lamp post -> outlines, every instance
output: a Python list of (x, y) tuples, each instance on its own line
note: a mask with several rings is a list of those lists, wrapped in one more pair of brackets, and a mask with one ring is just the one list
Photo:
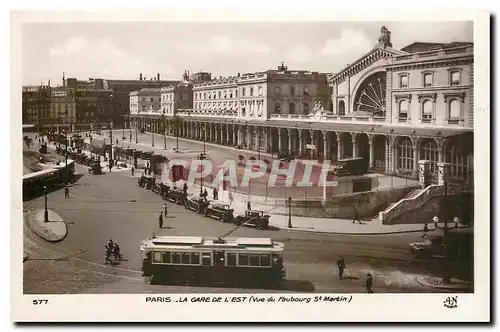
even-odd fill
[(153, 132), (150, 124), (147, 125), (148, 129), (149, 130), (151, 131), (152, 143), (152, 147), (154, 147), (154, 134)]
[(130, 114), (128, 118), (129, 134), (129, 141), (132, 142), (132, 136), (131, 123), (131, 119)]
[(177, 113), (178, 112), (174, 112), (174, 114), (176, 121), (176, 150), (179, 150), (179, 123), (180, 119)]
[(458, 226), (461, 220), (457, 217), (453, 218), (454, 225), (451, 227), (448, 226), (448, 222), (446, 216), (444, 222), (444, 226), (439, 226), (438, 224), (440, 220), (437, 216), (434, 216), (433, 219), (434, 224), (436, 229), (443, 230), (443, 238), (444, 250), (445, 264), (443, 264), (444, 268), (444, 275), (442, 280), (444, 284), (449, 284), (450, 282), (450, 277), (449, 272), (447, 266), (449, 256), (448, 249), (446, 246), (449, 231), (459, 227)]
[(136, 138), (135, 143), (138, 144), (138, 120), (136, 117), (135, 122), (135, 132), (136, 136), (135, 136)]
[(68, 183), (69, 177), (70, 171), (69, 173), (68, 162), (68, 138), (65, 130), (62, 131), (65, 138), (65, 162), (67, 173), (66, 184)]
[(48, 214), (47, 199), (47, 187), (45, 186), (43, 186), (44, 194), (44, 199), (45, 203), (44, 208), (45, 206), (44, 215), (44, 222), (49, 222)]
[(110, 118), (109, 122), (110, 138), (110, 145), (109, 162), (109, 169), (111, 173), (113, 161), (113, 143), (112, 130), (112, 126), (113, 124)]
[[(201, 159), (202, 168), (203, 166), (203, 160), (206, 159), (206, 152), (205, 143), (206, 131), (204, 127), (203, 129), (203, 154), (202, 152), (199, 156), (200, 161)], [(200, 197), (203, 191), (203, 175), (201, 178), (200, 195)]]
[(288, 202), (288, 228), (292, 228), (291, 215), (291, 208), (292, 198), (290, 195), (287, 200)]
[(167, 148), (166, 139), (166, 124), (165, 119), (166, 115), (165, 114), (165, 110), (163, 110), (162, 115), (163, 129), (164, 145), (164, 150), (168, 149)]

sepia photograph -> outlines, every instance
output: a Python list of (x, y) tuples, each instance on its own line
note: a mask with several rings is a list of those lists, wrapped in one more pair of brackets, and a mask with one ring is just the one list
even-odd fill
[[(29, 308), (22, 316), (25, 321), (56, 304), (64, 309), (65, 298), (86, 298), (95, 312), (105, 310), (104, 300), (113, 295), (133, 295), (141, 307), (161, 310), (207, 304), (215, 311), (230, 305), (249, 309), (262, 303), (259, 313), (294, 304), (294, 310), (312, 310), (315, 301), (327, 313), (335, 302), (351, 303), (359, 311), (364, 300), (377, 312), (378, 301), (393, 308), (403, 296), (438, 296), (431, 306), (440, 310), (473, 310), (467, 302), (482, 286), (489, 294), (489, 280), (480, 281), (489, 274), (489, 262), (482, 260), (478, 271), (477, 245), (489, 243), (489, 217), (481, 219), (483, 237), (477, 237), (475, 199), (479, 176), (489, 176), (488, 162), (478, 163), (476, 155), (484, 146), (474, 144), (487, 139), (489, 100), (478, 100), (475, 72), (489, 62), (478, 62), (477, 42), (483, 52), (489, 40), (476, 41), (477, 16), (461, 19), (427, 17), (401, 19), (325, 18), (295, 21), (263, 19), (244, 20), (169, 19), (169, 15), (152, 20), (129, 17), (119, 20), (74, 13), (33, 16), (26, 12), (12, 13), (12, 47), (19, 70), (11, 88), (19, 96), (12, 107), (16, 146), (11, 155), (23, 165), (12, 163), (13, 209), (20, 209), (10, 223), (18, 241), (11, 246), (20, 252), (11, 265), (20, 272), (19, 306)], [(483, 90), (489, 90), (489, 78), (482, 76)], [(488, 15), (483, 15), (483, 29), (489, 30)], [(110, 297), (122, 305), (124, 297)], [(478, 199), (489, 201), (486, 191)]]

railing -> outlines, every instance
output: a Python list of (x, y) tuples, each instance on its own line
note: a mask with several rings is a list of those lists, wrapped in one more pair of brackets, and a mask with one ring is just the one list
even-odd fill
[(443, 186), (439, 185), (430, 185), (423, 190), (419, 194), (415, 196), (410, 198), (406, 198), (401, 200), (384, 211), (379, 212), (379, 218), (381, 222), (387, 221), (398, 217), (410, 210), (414, 210), (420, 207), (424, 204), (430, 199), (436, 197), (441, 196), (443, 192)]

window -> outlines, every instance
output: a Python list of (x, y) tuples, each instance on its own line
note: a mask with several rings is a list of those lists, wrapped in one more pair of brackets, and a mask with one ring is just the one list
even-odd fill
[(153, 263), (161, 263), (162, 261), (162, 253), (160, 252), (153, 252)]
[(404, 138), (402, 142), (399, 144), (398, 149), (398, 169), (407, 170), (413, 170), (413, 147), (411, 142), (408, 138)]
[(242, 88), (241, 95), (243, 97), (245, 97), (245, 88)]
[(229, 98), (232, 99), (233, 97), (233, 93), (231, 90), (229, 93)]
[(181, 256), (179, 252), (173, 252), (172, 255), (172, 263), (175, 264), (180, 264), (181, 260)]
[(420, 149), (420, 154), (419, 159), (422, 160), (428, 160), (431, 162), (430, 165), (430, 173), (433, 174), (436, 172), (436, 164), (438, 161), (438, 150), (436, 145), (434, 141), (430, 139), (428, 139), (428, 140), (422, 143)]
[(290, 103), (290, 114), (295, 114), (295, 105), (294, 103)]
[(258, 95), (261, 96), (263, 95), (263, 87), (261, 86), (259, 86), (258, 91)]
[(424, 100), (422, 106), (422, 120), (431, 120), (433, 117), (433, 104), (431, 100)]
[(424, 76), (424, 87), (431, 87), (433, 84), (433, 74), (431, 73), (425, 73)]
[(239, 265), (242, 266), (248, 266), (249, 262), (249, 259), (248, 254), (244, 253), (246, 254), (240, 253), (239, 256)]
[(456, 86), (460, 85), (460, 77), (461, 79), (460, 71), (454, 71), (450, 73), (451, 79), (451, 84), (452, 86)]
[(254, 88), (250, 88), (250, 96), (254, 96)]
[(190, 264), (190, 253), (186, 252), (183, 252), (181, 255), (181, 263), (184, 264)]
[(221, 99), (221, 91), (219, 91), (218, 94), (218, 98)]
[(275, 87), (275, 94), (279, 94), (277, 95), (281, 94), (281, 90), (279, 86), (277, 87)]
[(236, 261), (237, 255), (236, 253), (227, 253), (227, 266), (235, 266), (237, 265)]
[(401, 75), (400, 78), (400, 88), (408, 88), (409, 76), (407, 75)]
[(151, 97), (150, 100), (150, 102), (154, 102), (154, 98)]
[(259, 255), (257, 254), (250, 254), (250, 264), (248, 265), (253, 266), (259, 266), (260, 262), (259, 261)]
[(163, 263), (165, 263), (170, 264), (171, 262), (171, 253), (169, 252), (163, 252)]
[(344, 116), (345, 114), (345, 104), (343, 100), (340, 100), (338, 106), (339, 106), (338, 113), (340, 116)]
[(270, 255), (266, 254), (261, 254), (260, 257), (260, 266), (271, 266), (271, 264)]
[(452, 99), (449, 103), (449, 118), (452, 119), (456, 119), (461, 118), (460, 102), (456, 99)]
[(292, 96), (295, 95), (295, 87), (291, 86), (290, 89), (290, 93)]
[(404, 119), (408, 118), (408, 101), (406, 100), (401, 100), (399, 103), (399, 117), (400, 119)]
[(203, 98), (206, 99), (206, 93), (203, 93)]
[(205, 252), (203, 253), (202, 254), (202, 265), (212, 265), (211, 260), (211, 254), (206, 252)]
[(238, 96), (238, 90), (233, 91), (235, 92), (235, 98), (239, 97)]
[(275, 106), (275, 114), (280, 114), (281, 112), (281, 106), (278, 102)]
[[(306, 86), (304, 89), (304, 95), (309, 95), (309, 90)], [(329, 94), (333, 94), (333, 87), (329, 90), (331, 90), (331, 93)]]
[(309, 105), (308, 103), (304, 103), (303, 106), (303, 114), (305, 115), (309, 114)]

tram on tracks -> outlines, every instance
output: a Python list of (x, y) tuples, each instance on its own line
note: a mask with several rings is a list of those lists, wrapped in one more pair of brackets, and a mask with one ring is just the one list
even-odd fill
[(147, 281), (152, 282), (190, 281), (199, 282), (223, 282), (243, 284), (249, 283), (275, 287), (285, 278), (285, 269), (282, 258), (282, 254), (284, 250), (284, 244), (268, 238), (232, 238), (210, 237), (166, 236), (160, 236), (141, 242), (142, 266), (142, 272)]

